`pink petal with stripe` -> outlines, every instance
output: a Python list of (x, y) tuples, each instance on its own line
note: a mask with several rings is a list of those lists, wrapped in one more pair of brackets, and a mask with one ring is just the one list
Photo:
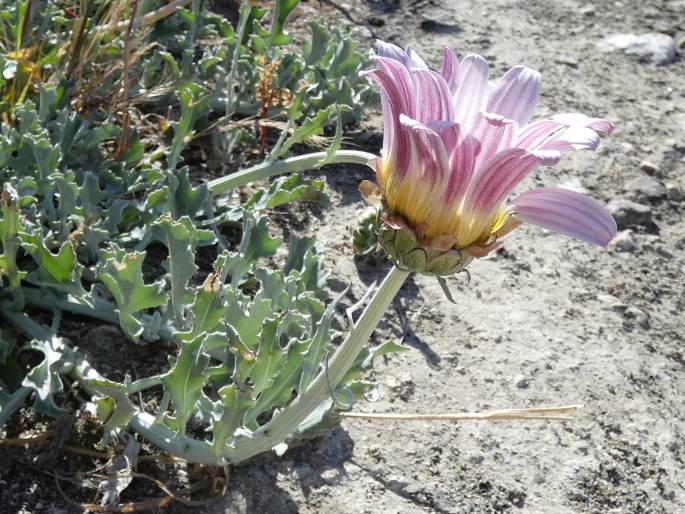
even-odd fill
[(532, 150), (536, 149), (542, 144), (565, 130), (565, 125), (549, 119), (544, 119), (526, 125), (519, 130), (517, 142), (515, 146), (521, 148)]
[(396, 45), (377, 39), (375, 43), (375, 54), (378, 56), (384, 57), (396, 60), (409, 67), (411, 61), (408, 55), (403, 49)]
[(433, 184), (438, 184), (447, 179), (448, 171), (448, 156), (443, 141), (438, 133), (419, 122), (404, 115), (400, 115), (400, 122), (403, 128), (410, 136), (412, 143), (412, 161), (410, 168), (413, 170), (418, 168), (420, 176), (430, 179)]
[(595, 131), (589, 128), (577, 127), (569, 127), (558, 136), (542, 144), (539, 148), (542, 150), (557, 150), (561, 151), (580, 150), (595, 150), (599, 144), (599, 136)]
[(441, 70), (441, 74), (447, 83), (452, 94), (456, 94), (460, 72), (460, 63), (453, 51), (446, 47), (443, 49), (443, 58)]
[(605, 130), (613, 130), (613, 125), (609, 121), (597, 118), (590, 118), (583, 115), (570, 114), (556, 115), (551, 119), (541, 120), (528, 124), (520, 130), (516, 144), (517, 147), (531, 150), (542, 149), (556, 149), (561, 151), (578, 150), (595, 150), (599, 143), (599, 133)]
[(406, 90), (410, 87), (413, 91), (413, 84), (406, 85), (406, 81), (411, 81), (408, 70), (400, 63), (391, 59), (383, 57), (375, 57), (384, 65), (385, 69), (373, 69), (362, 73), (372, 78), (380, 86), (384, 128), (383, 157), (389, 167), (401, 176), (405, 174), (409, 163), (410, 151), (407, 135), (400, 129), (399, 116), (411, 112), (411, 103), (413, 99), (410, 92)]
[(568, 126), (580, 126), (589, 128), (601, 134), (607, 135), (612, 133), (614, 129), (614, 125), (610, 120), (599, 118), (594, 118), (578, 113), (563, 113), (552, 116), (552, 120)]
[(409, 59), (410, 67), (419, 69), (423, 69), (428, 70), (429, 68), (423, 59), (415, 52), (409, 47), (407, 47), (406, 52)]
[[(413, 78), (410, 70), (397, 60), (380, 56), (373, 56), (374, 62), (378, 65), (378, 69), (361, 73), (364, 74), (369, 74), (386, 92), (395, 106), (402, 106), (398, 111), (409, 115), (412, 108), (416, 92)], [(395, 102), (396, 97), (400, 103)]]
[(460, 74), (458, 78), (458, 84), (454, 97), (454, 104), (455, 120), (464, 126), (467, 130), (471, 129), (475, 122), (477, 115), (484, 110), (487, 102), (490, 91), (490, 87), (488, 82), (489, 76), (489, 67), (487, 62), (483, 57), (473, 54), (465, 57), (460, 64)]
[(459, 203), (465, 194), (474, 171), (474, 165), (480, 146), (479, 142), (473, 137), (465, 132), (459, 124), (448, 122), (434, 122), (428, 125), (439, 134), (447, 150), (448, 158), (449, 177), (441, 200), (447, 204)]
[(497, 82), (489, 98), (486, 109), (488, 111), (516, 121), (522, 126), (529, 122), (540, 95), (541, 85), (541, 75), (536, 71), (524, 66), (515, 66), (506, 72)]
[(503, 150), (495, 156), (478, 171), (471, 182), (464, 205), (464, 210), (470, 214), (477, 213), (478, 216), (489, 216), (495, 208), (500, 206), (515, 187), (539, 164), (550, 165), (558, 161), (558, 152), (543, 152), (539, 154), (516, 148)]
[(483, 112), (485, 113), (477, 113), (475, 125), (470, 133), (470, 135), (479, 141), (480, 146), (478, 155), (476, 156), (475, 165), (476, 170), (491, 159), (499, 152), (514, 146), (518, 125), (515, 121), (504, 118), (501, 116)]
[(415, 119), (425, 124), (431, 121), (438, 120), (451, 121), (454, 116), (450, 90), (445, 80), (440, 74), (426, 69), (414, 69), (413, 76), (415, 80), (416, 91), (414, 109)]
[(523, 221), (535, 225), (578, 239), (601, 246), (606, 246), (613, 238), (617, 229), (616, 222), (604, 207), (593, 199), (585, 195), (569, 190), (556, 187), (536, 189), (522, 194), (515, 198), (508, 210)]
[(381, 91), (381, 99), (383, 118), (383, 144), (382, 157), (388, 168), (400, 176), (404, 176), (407, 173), (411, 158), (411, 151), (409, 138), (407, 133), (401, 129), (399, 121), (399, 114), (395, 113), (394, 107), (391, 104), (385, 91)]

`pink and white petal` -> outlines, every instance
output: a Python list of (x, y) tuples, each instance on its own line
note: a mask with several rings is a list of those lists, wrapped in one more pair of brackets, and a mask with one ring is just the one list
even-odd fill
[(431, 120), (426, 123), (426, 126), (440, 135), (447, 152), (449, 154), (451, 150), (458, 145), (462, 131), (461, 126), (457, 123), (441, 120)]
[(445, 47), (443, 51), (443, 57), (441, 70), (441, 74), (447, 83), (453, 96), (456, 93), (460, 74), (460, 64), (458, 59), (452, 50), (447, 47)]
[(532, 153), (534, 153), (538, 160), (538, 162), (541, 166), (550, 167), (558, 164), (561, 158), (561, 152), (557, 150), (536, 150)]
[(389, 100), (387, 94), (382, 89), (381, 94), (381, 99), (383, 118), (383, 148), (382, 155), (388, 169), (402, 177), (407, 173), (411, 158), (411, 151), (409, 137), (407, 133), (400, 128), (399, 117), (401, 113), (395, 111), (394, 107)]
[(408, 112), (411, 108), (409, 102), (410, 100), (405, 93), (404, 88), (401, 88), (392, 75), (381, 69), (373, 69), (361, 72), (360, 75), (369, 77), (376, 82), (380, 89), (382, 94), (386, 96), (389, 103), (397, 113)]
[(420, 69), (424, 69), (428, 70), (429, 68), (423, 59), (422, 59), (414, 50), (407, 46), (406, 53), (409, 59), (410, 67)]
[[(519, 133), (516, 147), (532, 150), (543, 149), (554, 149), (562, 151), (577, 150), (595, 150), (599, 144), (600, 140), (597, 130), (593, 127), (599, 126), (600, 122), (590, 122), (590, 118), (584, 117), (585, 121), (574, 116), (564, 121), (577, 123), (569, 126), (556, 119), (542, 120), (526, 125)], [(589, 123), (585, 125), (576, 122), (585, 122)], [(608, 123), (606, 120), (599, 120)]]
[(404, 113), (411, 116), (415, 94), (415, 88), (413, 79), (409, 70), (401, 63), (393, 59), (380, 56), (374, 56), (373, 60), (378, 64), (378, 68), (361, 72), (360, 75), (371, 77), (387, 95), (389, 101), (393, 107), (396, 113)]
[(469, 215), (484, 218), (489, 217), (494, 209), (499, 207), (515, 187), (536, 167), (540, 164), (546, 165), (554, 161), (550, 153), (544, 152), (540, 155), (523, 149), (511, 148), (498, 153), (477, 171), (470, 184), (464, 206), (464, 211)]
[(410, 167), (414, 170), (415, 165), (419, 171), (419, 175), (430, 180), (433, 185), (439, 185), (447, 179), (448, 169), (448, 156), (443, 142), (439, 134), (418, 121), (401, 114), (399, 118), (402, 127), (410, 136), (413, 151), (412, 160)]
[(561, 113), (553, 116), (551, 119), (563, 125), (570, 126), (580, 126), (589, 128), (601, 134), (609, 135), (613, 131), (614, 127), (613, 123), (606, 119), (589, 117), (579, 113)]
[(529, 122), (540, 95), (541, 87), (541, 77), (539, 72), (524, 66), (515, 66), (506, 72), (495, 85), (487, 103), (486, 110), (516, 121), (522, 126)]
[(556, 150), (560, 151), (581, 150), (595, 150), (599, 144), (599, 135), (593, 129), (577, 126), (573, 126), (565, 129), (539, 146), (540, 150)]
[(475, 161), (476, 171), (482, 165), (487, 162), (499, 152), (514, 146), (518, 125), (515, 121), (503, 118), (502, 116), (484, 112), (476, 114), (476, 121), (470, 135), (479, 141), (480, 149)]
[(409, 57), (403, 49), (396, 45), (377, 39), (375, 45), (375, 55), (396, 60), (408, 67), (410, 63)]
[(473, 54), (465, 57), (460, 64), (460, 74), (457, 81), (458, 83), (454, 97), (454, 102), (455, 120), (464, 126), (469, 130), (475, 122), (477, 114), (484, 110), (490, 93), (490, 86), (488, 82), (489, 76), (489, 67), (487, 62), (483, 57)]
[(460, 205), (463, 200), (473, 176), (475, 168), (476, 157), (479, 152), (480, 146), (478, 140), (469, 135), (465, 135), (460, 141), (458, 145), (449, 152), (449, 178), (443, 196), (444, 202), (448, 204), (453, 203)]
[(425, 69), (414, 69), (413, 74), (415, 81), (416, 92), (414, 102), (414, 118), (419, 121), (425, 124), (433, 120), (452, 121), (454, 116), (451, 93), (447, 84), (443, 77), (439, 74), (430, 70)]
[(457, 123), (441, 121), (433, 121), (427, 126), (439, 134), (445, 146), (448, 156), (448, 164), (449, 174), (442, 198), (444, 204), (452, 204), (459, 203), (465, 193), (473, 173), (474, 165), (479, 146), (479, 142), (471, 136), (465, 133), (462, 127)]
[(515, 147), (533, 150), (545, 142), (553, 138), (559, 132), (563, 132), (566, 126), (556, 121), (549, 119), (544, 119), (533, 122), (526, 125), (519, 130)]
[(603, 206), (595, 200), (585, 195), (570, 190), (554, 187), (533, 190), (522, 194), (514, 199), (508, 210), (522, 221), (564, 234), (568, 236), (601, 246), (606, 246), (613, 238), (617, 229), (615, 220)]

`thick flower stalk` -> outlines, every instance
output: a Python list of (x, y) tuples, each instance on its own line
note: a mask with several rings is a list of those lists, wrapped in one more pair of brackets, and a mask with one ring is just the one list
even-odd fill
[(367, 201), (384, 206), (379, 241), (399, 266), (411, 270), (439, 275), (448, 275), (462, 270), (473, 258), (485, 256), (501, 244), (500, 239), (523, 222), (529, 223), (598, 245), (606, 245), (616, 233), (616, 222), (598, 202), (580, 193), (557, 187), (538, 188), (521, 194), (508, 203), (508, 198), (516, 186), (539, 165), (550, 166), (559, 162), (562, 152), (574, 150), (595, 150), (599, 143), (599, 134), (609, 134), (614, 128), (610, 121), (574, 113), (559, 114), (548, 119), (530, 122), (541, 88), (541, 74), (524, 66), (516, 66), (491, 85), (488, 64), (482, 56), (469, 55), (460, 61), (451, 50), (445, 48), (440, 72), (432, 71), (416, 53), (379, 40), (374, 57), (377, 68), (364, 72), (380, 85), (384, 124), (383, 156), (369, 162), (376, 172), (377, 184), (365, 180), (359, 188)]

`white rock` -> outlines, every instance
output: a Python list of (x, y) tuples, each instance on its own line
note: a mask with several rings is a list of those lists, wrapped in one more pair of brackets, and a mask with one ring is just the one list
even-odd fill
[(615, 199), (610, 202), (607, 208), (610, 213), (615, 219), (619, 229), (622, 229), (638, 225), (650, 225), (652, 222), (652, 211), (650, 206), (634, 202), (624, 199)]
[(633, 232), (630, 230), (624, 230), (618, 232), (612, 241), (612, 245), (616, 247), (617, 251), (622, 252), (634, 252), (637, 248), (637, 242)]
[(633, 57), (642, 62), (649, 62), (658, 65), (665, 65), (674, 62), (676, 57), (676, 44), (673, 38), (667, 34), (659, 33), (646, 33), (637, 35), (631, 33), (629, 34), (617, 34), (609, 37), (598, 43), (598, 46), (605, 51), (609, 51), (617, 49), (623, 50), (626, 55)]

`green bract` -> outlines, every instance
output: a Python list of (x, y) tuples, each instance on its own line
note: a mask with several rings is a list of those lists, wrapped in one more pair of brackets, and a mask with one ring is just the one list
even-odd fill
[(383, 222), (380, 226), (378, 234), (379, 243), (399, 268), (407, 270), (440, 277), (453, 275), (464, 271), (473, 258), (456, 249), (442, 250), (423, 245), (419, 242), (414, 231), (407, 227), (394, 228)]

